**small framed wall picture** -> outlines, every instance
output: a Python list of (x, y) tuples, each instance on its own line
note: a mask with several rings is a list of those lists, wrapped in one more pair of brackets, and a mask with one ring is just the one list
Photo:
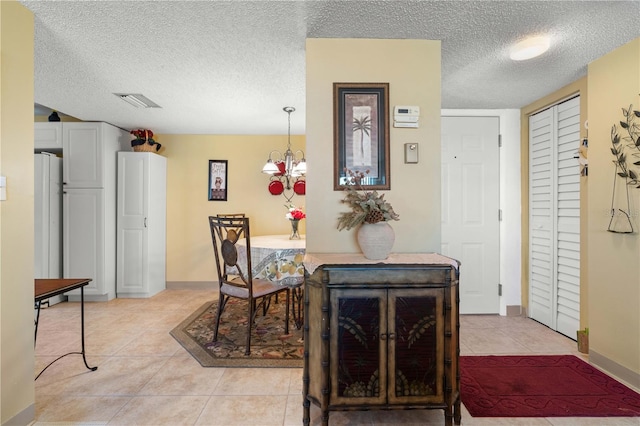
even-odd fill
[(344, 190), (349, 180), (349, 172), (357, 172), (367, 175), (358, 183), (366, 190), (390, 190), (389, 125), (389, 83), (333, 83), (334, 97), (334, 190)]
[(209, 160), (208, 198), (209, 201), (227, 201), (227, 160)]

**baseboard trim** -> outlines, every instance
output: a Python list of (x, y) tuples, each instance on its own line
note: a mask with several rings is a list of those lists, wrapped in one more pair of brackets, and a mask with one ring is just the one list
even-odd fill
[(217, 281), (175, 281), (173, 282), (166, 282), (166, 288), (169, 289), (199, 289), (197, 290), (206, 289), (217, 290), (218, 286), (217, 285)]
[(507, 305), (506, 308), (506, 316), (522, 316), (523, 311), (521, 305)]
[(635, 372), (592, 350), (589, 350), (589, 363), (595, 366), (613, 376), (617, 379), (630, 386), (635, 388), (636, 390), (640, 390), (640, 373)]
[(35, 403), (33, 403), (17, 414), (13, 417), (2, 424), (2, 426), (25, 426), (33, 424), (35, 417)]

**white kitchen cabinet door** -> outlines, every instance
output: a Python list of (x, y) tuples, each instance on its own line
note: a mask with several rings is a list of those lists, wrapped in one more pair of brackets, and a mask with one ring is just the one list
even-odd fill
[(63, 130), (63, 159), (64, 163), (63, 168), (63, 183), (66, 188), (102, 188), (104, 185), (103, 174), (103, 159), (102, 140), (100, 136), (100, 123), (65, 123)]
[(62, 126), (62, 122), (36, 122), (34, 125), (34, 150), (39, 151), (46, 150), (50, 150), (55, 152), (63, 150)]
[(115, 186), (116, 172), (116, 154), (127, 142), (128, 133), (107, 123), (91, 122), (63, 123), (63, 185), (67, 188), (104, 188), (111, 185)]
[(166, 288), (166, 158), (152, 153), (118, 152), (118, 159), (117, 245), (117, 297), (151, 297)]
[[(86, 299), (92, 301), (106, 301), (115, 298), (116, 290), (116, 229), (117, 153), (129, 138), (128, 132), (105, 123), (95, 122), (66, 122), (62, 124), (63, 142), (63, 216), (64, 276), (70, 278), (90, 278), (94, 281), (85, 289)], [(79, 289), (69, 294), (69, 300), (79, 300)]]
[[(106, 301), (115, 298), (115, 266), (109, 267), (113, 263), (108, 260), (111, 255), (110, 250), (111, 245), (105, 240), (105, 191), (101, 189), (65, 189), (63, 195), (63, 218), (64, 278), (92, 278), (91, 283), (85, 287), (85, 299), (93, 301)], [(68, 293), (71, 300), (75, 299), (80, 293), (78, 289)]]

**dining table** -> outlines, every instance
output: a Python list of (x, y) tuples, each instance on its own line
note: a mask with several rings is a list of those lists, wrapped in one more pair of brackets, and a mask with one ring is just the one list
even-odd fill
[[(302, 295), (304, 279), (304, 267), (303, 263), (306, 245), (305, 235), (301, 235), (301, 239), (290, 239), (290, 234), (250, 236), (252, 268), (252, 274), (254, 278), (267, 279), (291, 288), (292, 294), (292, 309), (295, 325), (299, 330), (302, 325), (303, 320), (302, 305)], [(246, 239), (240, 239), (236, 244), (238, 256), (238, 265), (246, 264), (247, 251), (246, 246)]]

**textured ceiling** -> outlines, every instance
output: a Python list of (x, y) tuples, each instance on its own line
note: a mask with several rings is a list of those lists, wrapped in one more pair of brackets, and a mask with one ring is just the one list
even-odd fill
[[(305, 109), (305, 38), (369, 38), (442, 40), (442, 108), (520, 108), (587, 74), (587, 64), (640, 35), (640, 1), (235, 1), (21, 1), (35, 16), (35, 103), (84, 120), (106, 121), (126, 129), (149, 128), (158, 133), (197, 134), (286, 134), (287, 118), (281, 107), (292, 105), (298, 110), (291, 117), (292, 134), (304, 134)], [(549, 33), (553, 46), (543, 56), (519, 63), (508, 59), (509, 46), (527, 35)], [(113, 93), (140, 93), (160, 105), (162, 109), (137, 109), (117, 98)]]

